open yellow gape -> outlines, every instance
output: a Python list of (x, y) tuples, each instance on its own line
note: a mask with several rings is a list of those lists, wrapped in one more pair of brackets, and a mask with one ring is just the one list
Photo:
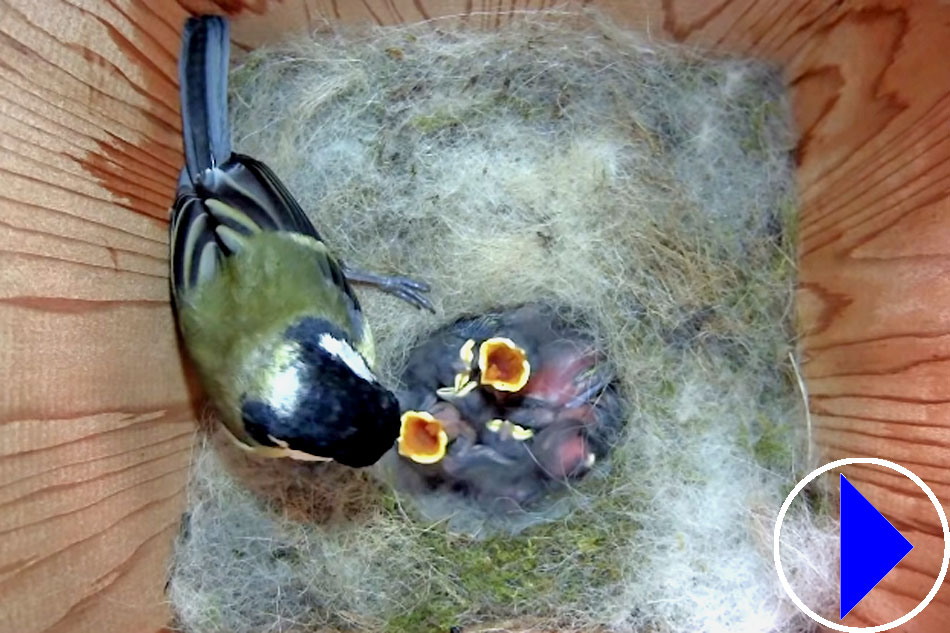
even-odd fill
[(420, 464), (433, 464), (441, 460), (445, 455), (448, 438), (443, 422), (433, 416), (429, 412), (407, 411), (401, 417), (401, 426), (397, 444), (398, 453)]
[[(550, 4), (538, 1), (486, 2), (467, 0), (49, 0), (0, 2), (1, 143), (0, 168), (0, 355), (5, 377), (0, 397), (0, 630), (19, 633), (159, 633), (171, 624), (165, 596), (166, 566), (184, 507), (183, 494), (200, 411), (198, 391), (182, 362), (168, 299), (167, 216), (182, 160), (176, 71), (180, 29), (189, 11), (219, 11), (231, 15), (235, 48), (249, 49), (325, 23), (392, 23), (446, 18), (489, 29), (504, 25), (514, 12)], [(950, 41), (950, 4), (942, 0), (643, 0), (592, 0), (571, 5), (599, 5), (620, 23), (663, 39), (774, 61), (784, 67), (800, 135), (795, 150), (800, 201), (799, 332), (814, 435), (824, 462), (843, 457), (880, 457), (905, 465), (923, 478), (946, 505), (950, 499), (950, 193), (950, 81), (945, 52)], [(913, 608), (931, 588), (944, 549), (931, 503), (907, 479), (874, 468), (852, 467), (843, 472), (916, 546), (909, 556), (844, 622), (856, 627), (891, 621)], [(912, 633), (941, 633), (950, 621), (950, 592), (945, 585), (929, 607), (900, 630)], [(426, 420), (415, 420), (409, 430), (423, 451), (435, 456), (445, 446)], [(499, 385), (516, 385), (521, 379), (508, 357), (498, 357)], [(515, 631), (531, 623), (505, 624)]]
[(530, 364), (523, 349), (510, 339), (503, 337), (493, 337), (483, 342), (479, 347), (479, 358), (480, 382), (496, 390), (504, 392), (517, 393), (526, 385), (530, 377)]

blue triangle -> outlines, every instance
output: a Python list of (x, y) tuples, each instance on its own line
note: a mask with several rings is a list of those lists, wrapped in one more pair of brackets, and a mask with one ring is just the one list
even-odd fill
[(912, 549), (913, 545), (869, 502), (859, 492), (842, 474), (840, 480), (840, 563), (841, 567), (840, 590), (840, 619), (844, 618)]

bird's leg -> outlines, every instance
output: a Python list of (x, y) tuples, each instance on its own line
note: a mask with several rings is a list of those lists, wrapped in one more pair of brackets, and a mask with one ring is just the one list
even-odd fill
[(342, 271), (349, 282), (367, 284), (372, 285), (417, 307), (435, 312), (434, 308), (430, 300), (422, 294), (430, 291), (430, 286), (426, 283), (401, 276), (376, 274), (341, 263)]

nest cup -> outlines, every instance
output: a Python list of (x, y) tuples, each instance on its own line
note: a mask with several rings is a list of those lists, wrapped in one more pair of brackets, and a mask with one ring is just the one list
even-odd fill
[[(395, 452), (386, 457), (394, 474), (393, 484), (425, 505), (424, 497), (435, 494), (459, 497), (457, 503), (500, 516), (534, 512), (539, 518), (545, 515), (537, 509), (549, 494), (585, 477), (596, 463), (602, 464), (619, 438), (625, 418), (614, 372), (586, 329), (569, 325), (550, 306), (531, 304), (459, 320), (428, 335), (410, 352), (398, 399), (404, 412), (402, 429)], [(449, 511), (429, 519), (448, 518)]]

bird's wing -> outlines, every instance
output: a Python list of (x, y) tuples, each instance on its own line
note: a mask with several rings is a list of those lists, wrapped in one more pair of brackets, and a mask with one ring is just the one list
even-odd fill
[(178, 302), (192, 288), (217, 274), (223, 259), (241, 251), (246, 241), (261, 232), (273, 231), (296, 235), (318, 255), (319, 267), (313, 272), (324, 277), (340, 290), (357, 346), (367, 342), (368, 333), (359, 302), (336, 259), (329, 253), (316, 230), (299, 205), (274, 173), (263, 163), (236, 153), (225, 166), (206, 170), (195, 186), (181, 185), (173, 212), (170, 238), (173, 294)]
[(263, 196), (270, 198), (271, 206), (261, 205), (265, 209), (272, 209), (272, 219), (278, 230), (296, 232), (313, 238), (319, 241), (323, 241), (316, 229), (295, 199), (275, 173), (264, 163), (251, 157), (235, 153), (234, 159), (254, 175), (258, 184), (261, 188)]
[(229, 46), (229, 26), (227, 20), (216, 16), (202, 16), (187, 20), (183, 36), (179, 75), (186, 164), (180, 177), (170, 225), (170, 256), (172, 292), (177, 308), (190, 289), (217, 275), (225, 258), (241, 250), (248, 239), (263, 231), (278, 231), (300, 236), (318, 252), (319, 269), (313, 272), (327, 278), (340, 289), (357, 344), (371, 351), (372, 343), (359, 304), (338, 263), (326, 249), (317, 231), (297, 202), (273, 171), (260, 161), (232, 152), (227, 105), (227, 89)]
[(176, 305), (189, 289), (212, 278), (218, 274), (223, 253), (215, 233), (212, 219), (203, 201), (195, 195), (193, 190), (181, 186), (173, 208), (170, 226), (170, 277), (173, 297)]

